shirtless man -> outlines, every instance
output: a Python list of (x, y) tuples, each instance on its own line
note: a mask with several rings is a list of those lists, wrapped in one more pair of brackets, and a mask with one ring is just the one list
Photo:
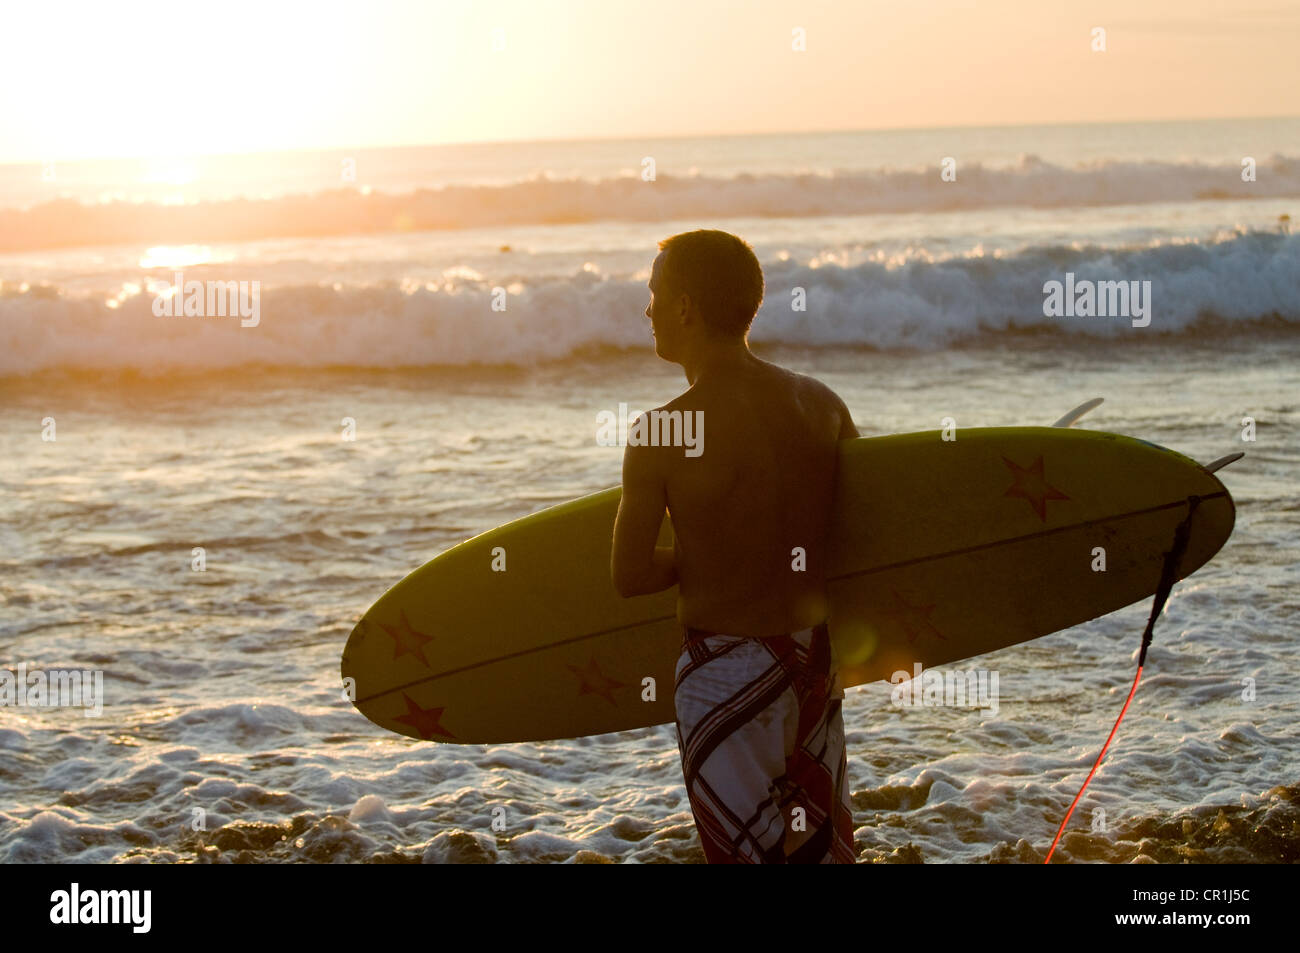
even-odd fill
[[(724, 231), (696, 230), (663, 240), (652, 270), (648, 308), (659, 357), (682, 366), (690, 388), (659, 411), (702, 412), (703, 453), (686, 454), (680, 446), (628, 446), (624, 457), (622, 495), (614, 531), (610, 572), (616, 589), (625, 598), (678, 586), (677, 616), (685, 632), (674, 688), (678, 744), (691, 805), (708, 863), (830, 863), (855, 861), (839, 685), (827, 632), (826, 541), (839, 441), (859, 435), (843, 402), (826, 385), (759, 359), (749, 351), (746, 333), (763, 297), (763, 272), (749, 245)], [(675, 534), (673, 547), (655, 546), (666, 510)]]

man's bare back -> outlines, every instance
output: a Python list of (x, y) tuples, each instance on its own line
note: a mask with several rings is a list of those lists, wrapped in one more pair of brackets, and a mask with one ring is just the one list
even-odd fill
[(708, 368), (689, 390), (664, 407), (665, 411), (702, 412), (704, 452), (692, 458), (676, 448), (655, 448), (675, 535), (675, 553), (679, 587), (678, 618), (684, 626), (737, 635), (770, 636), (809, 627), (826, 620), (825, 541), (834, 488), (838, 440), (857, 434), (841, 401), (824, 384), (755, 358), (747, 350), (739, 360), (720, 362)]

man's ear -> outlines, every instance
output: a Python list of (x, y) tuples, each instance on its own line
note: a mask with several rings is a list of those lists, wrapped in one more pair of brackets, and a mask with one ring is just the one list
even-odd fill
[(679, 311), (679, 317), (682, 321), (682, 323), (686, 323), (690, 315), (690, 298), (688, 294), (683, 293), (678, 297)]

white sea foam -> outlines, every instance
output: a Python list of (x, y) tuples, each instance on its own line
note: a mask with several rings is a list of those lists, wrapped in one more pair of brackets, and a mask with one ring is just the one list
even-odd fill
[[(531, 364), (562, 359), (585, 349), (649, 347), (645, 284), (640, 276), (594, 280), (585, 270), (569, 278), (512, 282), (505, 312), (490, 309), (492, 280), (465, 279), (437, 287), (282, 287), (263, 290), (261, 326), (246, 329), (233, 322), (193, 317), (156, 318), (145, 291), (108, 306), (101, 299), (70, 296), (48, 287), (0, 292), (0, 327), (8, 344), (0, 353), (0, 374), (22, 374), (55, 368), (130, 369), (148, 373), (250, 366), (383, 368), (483, 364)], [(751, 332), (754, 341), (814, 347), (937, 348), (979, 335), (1050, 329), (1090, 337), (1189, 332), (1203, 316), (1236, 323), (1266, 318), (1300, 322), (1300, 236), (1250, 231), (1206, 242), (1169, 242), (1141, 248), (1037, 247), (1009, 257), (974, 254), (944, 259), (921, 254), (901, 262), (868, 262), (851, 266), (778, 261), (766, 263), (767, 297)], [(1043, 284), (1072, 272), (1078, 279), (1151, 281), (1153, 300), (1151, 326), (1135, 330), (1126, 318), (1043, 316)], [(791, 311), (791, 293), (796, 287), (807, 290), (807, 311)]]
[[(197, 380), (7, 379), (2, 387), (20, 410), (0, 421), (13, 546), (0, 553), (0, 640), (37, 666), (96, 665), (118, 689), (101, 721), (40, 709), (0, 723), (0, 862), (208, 861), (653, 862), (701, 861), (671, 725), (588, 738), (508, 745), (431, 745), (381, 731), (339, 694), (339, 654), (356, 616), (393, 582), (449, 544), (546, 505), (617, 481), (620, 453), (591, 441), (593, 414), (616, 394), (646, 406), (679, 390), (681, 378), (645, 353), (598, 364), (578, 360), (557, 368), (411, 375), (265, 373)], [(951, 412), (966, 426), (1047, 422), (1088, 394), (1108, 397), (1087, 425), (1140, 436), (1206, 461), (1240, 446), (1240, 414), (1259, 415), (1263, 439), (1223, 476), (1241, 504), (1238, 528), (1221, 554), (1178, 587), (1158, 624), (1142, 687), (1060, 850), (1073, 859), (1127, 862), (1141, 849), (1172, 863), (1192, 844), (1213, 859), (1273, 862), (1293, 854), (1294, 793), (1269, 791), (1295, 782), (1297, 694), (1283, 677), (1298, 666), (1285, 595), (1299, 584), (1293, 552), (1296, 340), (1243, 337), (1225, 350), (1177, 337), (1157, 348), (1053, 347), (1010, 357), (984, 349), (843, 355), (828, 346), (797, 355), (803, 368), (835, 385), (866, 432), (927, 429)], [(865, 858), (1039, 862), (1124, 702), (1149, 606), (1142, 602), (1067, 631), (998, 652), (1000, 714), (945, 708), (894, 709), (886, 682), (849, 689), (844, 708), (857, 841)], [(361, 407), (364, 439), (345, 445), (318, 432)], [(58, 443), (41, 443), (32, 425), (52, 402), (61, 424)], [(196, 579), (187, 567), (195, 538), (209, 546), (209, 570)], [(1242, 699), (1243, 677), (1259, 679), (1259, 701)], [(1107, 835), (1087, 835), (1100, 807), (1106, 810)], [(49, 591), (23, 604), (9, 596)]]

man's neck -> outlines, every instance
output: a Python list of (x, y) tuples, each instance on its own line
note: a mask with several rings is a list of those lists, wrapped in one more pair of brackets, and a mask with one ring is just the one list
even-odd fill
[(684, 361), (682, 365), (689, 384), (693, 387), (703, 379), (733, 371), (756, 360), (743, 339), (733, 342), (715, 343), (708, 346), (700, 352)]

